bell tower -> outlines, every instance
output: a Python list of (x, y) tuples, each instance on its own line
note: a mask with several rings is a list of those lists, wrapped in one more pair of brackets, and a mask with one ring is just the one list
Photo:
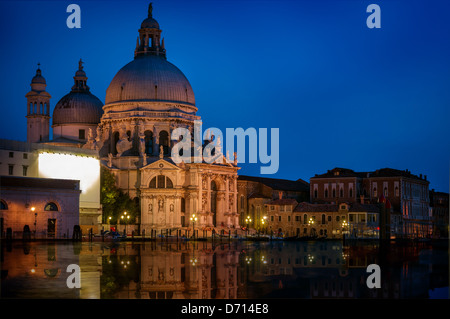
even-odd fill
[(50, 104), (51, 95), (45, 91), (46, 87), (46, 79), (41, 74), (40, 65), (38, 62), (38, 68), (35, 75), (32, 80), (30, 85), (32, 90), (25, 95), (27, 99), (27, 142), (33, 143), (38, 142), (45, 142), (49, 141)]

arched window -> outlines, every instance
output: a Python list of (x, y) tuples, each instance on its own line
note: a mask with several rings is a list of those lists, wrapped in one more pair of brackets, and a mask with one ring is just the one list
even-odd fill
[(332, 192), (332, 197), (335, 198), (336, 196), (336, 191), (333, 187)]
[(341, 187), (340, 189), (340, 196), (341, 198), (344, 197), (343, 189)]
[(40, 103), (40, 108), (39, 113), (42, 114), (44, 113), (43, 107), (43, 103), (41, 101)]
[(156, 177), (152, 178), (151, 182), (150, 180), (149, 188), (173, 188), (173, 184), (170, 178), (167, 177), (163, 175), (159, 175)]
[(350, 188), (349, 193), (349, 197), (352, 198), (353, 196), (353, 190), (354, 189)]
[(148, 155), (152, 155), (153, 151), (153, 133), (150, 131), (148, 130), (144, 132), (145, 136), (145, 153)]
[(377, 190), (375, 186), (373, 189), (373, 196), (376, 197), (377, 197)]
[(314, 191), (314, 198), (317, 198), (318, 196), (318, 192), (316, 188)]
[(325, 198), (328, 198), (328, 189), (325, 189)]
[(0, 200), (0, 210), (8, 210), (8, 206), (4, 200)]
[(396, 186), (395, 189), (395, 196), (398, 197), (399, 195), (399, 187)]
[(117, 132), (114, 132), (112, 138), (113, 142), (112, 149), (112, 154), (115, 155), (118, 153), (117, 150), (116, 146), (118, 141), (119, 141), (119, 132), (115, 131)]
[(161, 131), (159, 135), (159, 144), (163, 146), (163, 149), (164, 155), (168, 155), (169, 153), (169, 136), (167, 132), (165, 131)]
[(387, 197), (388, 195), (388, 190), (386, 186), (384, 189), (384, 196)]
[(50, 202), (46, 204), (44, 208), (44, 211), (58, 211), (58, 207), (57, 206), (54, 202)]
[(33, 112), (33, 103), (30, 103), (29, 108), (29, 114), (32, 114)]

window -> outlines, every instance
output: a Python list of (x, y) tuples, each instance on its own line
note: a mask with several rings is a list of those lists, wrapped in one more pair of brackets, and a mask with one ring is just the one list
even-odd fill
[(326, 215), (324, 214), (322, 214), (322, 221), (321, 219), (322, 224), (326, 224)]
[(388, 190), (386, 186), (384, 189), (384, 196), (387, 197), (388, 195)]
[(157, 175), (159, 176), (155, 177), (150, 181), (149, 188), (173, 188), (173, 184), (170, 178), (167, 177), (163, 175)]
[(303, 219), (303, 223), (306, 224), (307, 224), (307, 214), (304, 214)]
[(340, 196), (341, 198), (344, 197), (344, 193), (342, 188), (340, 188)]
[(325, 194), (324, 192), (325, 198), (328, 198), (328, 189), (325, 189)]
[(278, 216), (278, 221), (281, 222), (282, 218), (282, 216)]
[(339, 222), (340, 220), (340, 216), (336, 216), (336, 222)]
[(273, 223), (274, 219), (274, 216), (270, 216), (270, 219)]
[(159, 144), (163, 146), (163, 149), (164, 155), (168, 155), (169, 153), (169, 136), (167, 132), (165, 131), (161, 131), (159, 135)]
[(184, 213), (185, 211), (185, 198), (181, 198), (181, 212)]
[(399, 187), (395, 187), (395, 196), (398, 197), (399, 197)]
[(345, 205), (341, 205), (341, 210), (345, 210), (346, 208), (346, 206)]
[(283, 212), (285, 211), (284, 205), (280, 205), (280, 211)]
[(291, 220), (291, 216), (288, 216), (288, 222), (292, 221)]
[(46, 204), (44, 208), (44, 211), (58, 211), (58, 207), (57, 206), (54, 202), (50, 202)]
[(301, 216), (300, 215), (296, 215), (295, 217), (295, 221), (300, 222), (301, 222)]
[(332, 221), (332, 217), (330, 216), (328, 216), (328, 222), (331, 222)]
[(335, 198), (336, 196), (336, 190), (334, 189), (332, 189), (332, 197)]
[(9, 152), (9, 158), (13, 158), (14, 156), (14, 152)]
[(14, 166), (13, 164), (9, 164), (8, 167), (8, 173), (9, 175), (13, 175), (14, 173)]
[(318, 191), (316, 188), (314, 191), (314, 198), (317, 198), (318, 196)]
[(353, 191), (351, 188), (349, 191), (349, 197), (353, 197)]
[(28, 166), (23, 165), (23, 176), (27, 176), (27, 172)]
[(373, 189), (373, 196), (376, 197), (377, 197), (377, 190), (375, 186)]
[(151, 131), (147, 130), (144, 133), (145, 139), (144, 137), (145, 145), (145, 153), (148, 155), (152, 155), (153, 151), (153, 134)]
[(80, 129), (79, 132), (79, 139), (80, 139), (84, 140), (85, 138), (85, 131), (84, 129)]
[(0, 210), (7, 210), (8, 208), (8, 207), (5, 201), (4, 200), (0, 200)]
[(269, 207), (271, 208), (270, 209), (273, 211), (275, 208), (273, 205)]
[(27, 153), (23, 153), (23, 159), (28, 159), (28, 154)]

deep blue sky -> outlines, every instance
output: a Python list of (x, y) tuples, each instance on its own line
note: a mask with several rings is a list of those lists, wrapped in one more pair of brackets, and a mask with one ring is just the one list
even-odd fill
[[(153, 15), (163, 31), (168, 59), (182, 70), (193, 87), (204, 129), (213, 126), (224, 130), (228, 127), (280, 128), (280, 168), (277, 174), (268, 177), (309, 180), (315, 174), (337, 167), (366, 171), (387, 167), (410, 170), (416, 174), (426, 174), (431, 183), (429, 188), (449, 192), (450, 126), (450, 46), (449, 1), (338, 1), (275, 1), (245, 0), (209, 1), (153, 0)], [(38, 62), (47, 81), (47, 90), (52, 96), (52, 109), (59, 99), (70, 91), (79, 58), (84, 59), (90, 90), (104, 102), (106, 89), (116, 72), (133, 58), (138, 28), (147, 15), (148, 1), (72, 1), (0, 1), (0, 25), (2, 40), (0, 54), (2, 113), (1, 138), (26, 140), (26, 95)], [(81, 29), (67, 29), (66, 24), (66, 8), (71, 2), (81, 5)], [(369, 29), (366, 25), (366, 8), (371, 2), (381, 6), (381, 29)], [(260, 164), (245, 164), (240, 174), (259, 175)]]

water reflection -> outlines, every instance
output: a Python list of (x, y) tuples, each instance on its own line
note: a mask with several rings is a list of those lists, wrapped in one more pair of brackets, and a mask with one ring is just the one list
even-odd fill
[[(449, 263), (448, 265), (448, 244), (433, 244), (397, 245), (385, 247), (372, 244), (344, 246), (338, 241), (317, 242), (227, 242), (222, 244), (209, 242), (159, 243), (154, 242), (109, 244), (103, 243), (15, 243), (2, 246), (1, 273), (1, 298), (52, 298), (163, 299), (224, 299), (249, 298), (448, 298)], [(379, 264), (382, 271), (381, 289), (370, 289), (366, 287), (367, 267), (371, 263)], [(70, 274), (66, 272), (68, 264), (79, 264), (81, 269), (81, 289), (69, 289), (65, 283)]]

